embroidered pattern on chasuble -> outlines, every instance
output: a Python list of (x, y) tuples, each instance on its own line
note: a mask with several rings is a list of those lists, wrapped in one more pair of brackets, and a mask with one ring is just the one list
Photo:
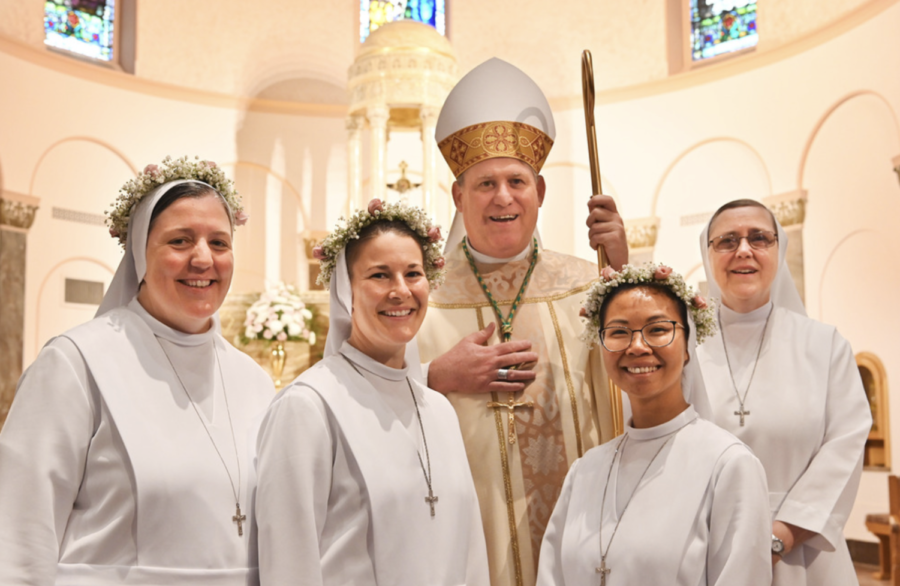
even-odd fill
[(456, 177), (475, 164), (484, 160), (497, 157), (514, 158), (521, 160), (533, 168), (536, 172), (540, 171), (553, 144), (553, 140), (540, 130), (532, 126), (518, 122), (497, 121), (477, 124), (462, 129), (447, 137), (438, 144), (439, 149)]
[[(524, 392), (513, 395), (516, 402), (533, 402), (533, 408), (519, 408), (514, 411), (516, 443), (511, 444), (503, 424), (508, 421), (508, 411), (496, 409), (497, 447), (500, 451), (507, 493), (513, 554), (518, 557), (518, 541), (526, 536), (517, 535), (510, 485), (511, 460), (517, 451), (524, 495), (533, 562), (536, 568), (542, 538), (571, 463), (597, 442), (582, 436), (582, 429), (594, 416), (589, 410), (591, 402), (584, 400), (580, 382), (575, 389), (570, 369), (585, 366), (569, 364), (560, 333), (559, 316), (553, 301), (576, 296), (579, 302), (596, 277), (596, 268), (588, 262), (542, 249), (523, 300), (513, 322), (513, 340), (529, 339), (532, 343), (532, 350), (540, 356), (535, 380), (527, 386)], [(495, 315), (459, 247), (447, 257), (447, 277), (444, 285), (431, 295), (430, 309), (476, 309), (479, 327), (483, 328)], [(504, 314), (508, 312), (528, 269), (531, 257), (502, 265), (478, 265), (479, 272)], [(507, 402), (510, 393), (493, 393), (484, 397), (485, 410), (489, 401)], [(557, 367), (548, 366), (559, 352), (563, 363)], [(574, 433), (576, 441), (566, 446), (565, 433)], [(546, 313), (548, 309), (554, 331), (547, 331)], [(560, 384), (559, 370), (564, 370), (565, 383)], [(571, 309), (561, 310), (577, 312), (574, 303)]]

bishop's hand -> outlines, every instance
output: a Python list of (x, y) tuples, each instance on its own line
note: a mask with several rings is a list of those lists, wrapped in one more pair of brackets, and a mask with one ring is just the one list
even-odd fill
[(499, 391), (514, 392), (524, 390), (526, 382), (535, 379), (535, 372), (521, 369), (506, 371), (506, 381), (497, 380), (499, 369), (507, 369), (511, 366), (525, 364), (530, 365), (537, 362), (538, 354), (530, 351), (531, 343), (526, 340), (517, 340), (488, 346), (484, 345), (494, 332), (497, 324), (491, 323), (486, 328), (465, 337), (446, 353), (434, 359), (428, 369), (428, 387), (442, 393), (457, 392), (469, 394), (484, 393)]
[(628, 249), (624, 223), (618, 212), (616, 204), (612, 197), (600, 194), (592, 196), (588, 202), (589, 214), (586, 223), (589, 229), (590, 246), (595, 250), (601, 245), (603, 246), (610, 264), (615, 270), (620, 270), (622, 266), (628, 262)]

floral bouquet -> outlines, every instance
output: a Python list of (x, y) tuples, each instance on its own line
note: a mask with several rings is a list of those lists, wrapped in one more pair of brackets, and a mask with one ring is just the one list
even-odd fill
[(297, 291), (293, 286), (282, 283), (276, 283), (261, 294), (259, 299), (248, 308), (244, 324), (244, 329), (240, 336), (241, 344), (247, 344), (253, 340), (262, 340), (266, 342), (281, 342), (292, 341), (307, 342), (311, 345), (315, 345), (316, 337), (313, 325), (313, 313), (301, 300)]

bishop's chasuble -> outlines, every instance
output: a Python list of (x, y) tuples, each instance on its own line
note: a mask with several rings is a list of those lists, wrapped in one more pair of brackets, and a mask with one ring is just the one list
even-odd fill
[[(607, 378), (598, 349), (591, 350), (578, 338), (584, 327), (578, 313), (587, 291), (598, 275), (596, 266), (584, 260), (542, 249), (528, 286), (513, 321), (512, 340), (528, 339), (540, 359), (533, 368), (537, 377), (520, 393), (467, 394), (464, 390), (447, 394), (458, 416), (480, 504), (487, 544), (492, 586), (534, 586), (541, 541), (570, 465), (590, 448), (614, 437)], [(446, 257), (446, 283), (431, 294), (427, 316), (417, 338), (423, 361), (429, 361), (453, 348), (463, 337), (481, 329), (497, 317), (471, 269), (460, 244)], [(509, 311), (532, 259), (530, 252), (523, 260), (494, 264), (475, 264), (505, 316)], [(508, 402), (532, 404), (513, 408), (514, 430), (509, 430), (509, 408), (494, 405)], [(499, 342), (496, 332), (488, 344)]]

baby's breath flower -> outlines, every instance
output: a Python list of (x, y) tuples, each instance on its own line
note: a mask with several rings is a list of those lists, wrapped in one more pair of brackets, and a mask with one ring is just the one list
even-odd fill
[(259, 339), (267, 341), (300, 341), (315, 344), (313, 313), (304, 305), (295, 287), (282, 283), (274, 283), (247, 310), (244, 323), (244, 331), (240, 337), (241, 343), (246, 344), (253, 340)]

